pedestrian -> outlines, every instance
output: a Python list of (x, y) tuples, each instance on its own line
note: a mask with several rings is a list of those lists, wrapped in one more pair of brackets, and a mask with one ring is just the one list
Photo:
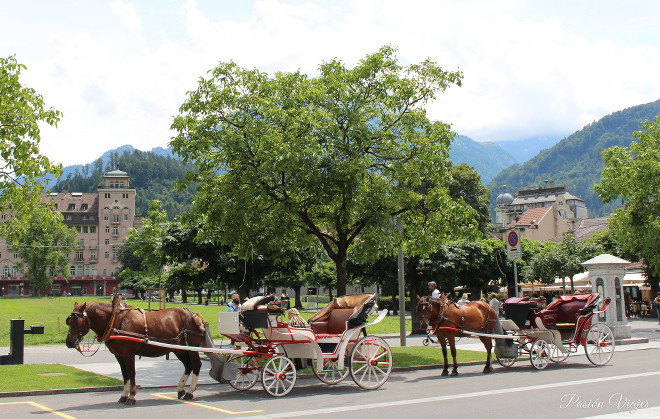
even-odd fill
[(457, 304), (459, 307), (465, 305), (469, 303), (468, 294), (466, 293), (464, 293), (461, 298), (457, 303)]
[(428, 284), (428, 288), (431, 294), (431, 298), (440, 298), (440, 292), (437, 288), (437, 285), (435, 281), (430, 281)]
[(497, 315), (499, 316), (500, 312), (500, 302), (497, 298), (496, 294), (494, 293), (491, 294), (491, 299), (489, 303), (490, 307), (492, 307)]
[(659, 323), (658, 323), (660, 326), (660, 292), (658, 292), (656, 297), (653, 301), (653, 304), (657, 314)]
[(241, 308), (240, 298), (238, 294), (233, 294), (231, 298), (231, 301), (228, 305), (227, 312), (240, 312)]

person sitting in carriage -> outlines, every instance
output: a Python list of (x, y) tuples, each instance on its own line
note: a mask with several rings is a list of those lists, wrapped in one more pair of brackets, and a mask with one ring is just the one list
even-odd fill
[(432, 281), (428, 282), (428, 288), (431, 294), (430, 297), (433, 298), (440, 298), (441, 295), (439, 290), (437, 289), (437, 285), (435, 281)]

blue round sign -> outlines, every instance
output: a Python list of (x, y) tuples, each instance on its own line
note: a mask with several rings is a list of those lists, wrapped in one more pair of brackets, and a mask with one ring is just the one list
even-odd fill
[(519, 237), (517, 233), (514, 231), (508, 233), (508, 237), (507, 238), (508, 242), (511, 247), (516, 247), (519, 241)]

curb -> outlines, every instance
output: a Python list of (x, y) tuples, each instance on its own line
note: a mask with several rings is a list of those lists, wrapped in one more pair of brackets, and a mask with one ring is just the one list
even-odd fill
[(88, 387), (78, 388), (58, 389), (36, 390), (25, 391), (9, 392), (0, 392), (0, 398), (7, 397), (18, 397), (40, 395), (70, 394), (75, 393), (101, 392), (110, 391), (121, 391), (125, 387), (122, 385), (118, 385), (116, 386)]

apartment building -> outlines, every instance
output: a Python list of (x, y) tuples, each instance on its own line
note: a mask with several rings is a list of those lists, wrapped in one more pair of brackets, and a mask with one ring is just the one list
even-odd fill
[[(130, 186), (130, 177), (126, 172), (115, 170), (105, 174), (103, 184), (98, 187), (97, 193), (54, 193), (41, 195), (44, 202), (51, 202), (54, 210), (62, 213), (65, 224), (76, 229), (78, 233), (78, 241), (76, 249), (69, 256), (69, 269), (66, 276), (54, 276), (52, 285), (45, 293), (59, 296), (64, 293), (75, 295), (110, 295), (118, 290), (118, 280), (115, 276), (121, 267), (117, 257), (117, 247), (128, 234), (128, 230), (136, 225), (135, 208), (136, 189)], [(29, 282), (24, 278), (18, 253), (2, 243), (0, 247), (0, 295), (18, 296), (32, 294)]]

